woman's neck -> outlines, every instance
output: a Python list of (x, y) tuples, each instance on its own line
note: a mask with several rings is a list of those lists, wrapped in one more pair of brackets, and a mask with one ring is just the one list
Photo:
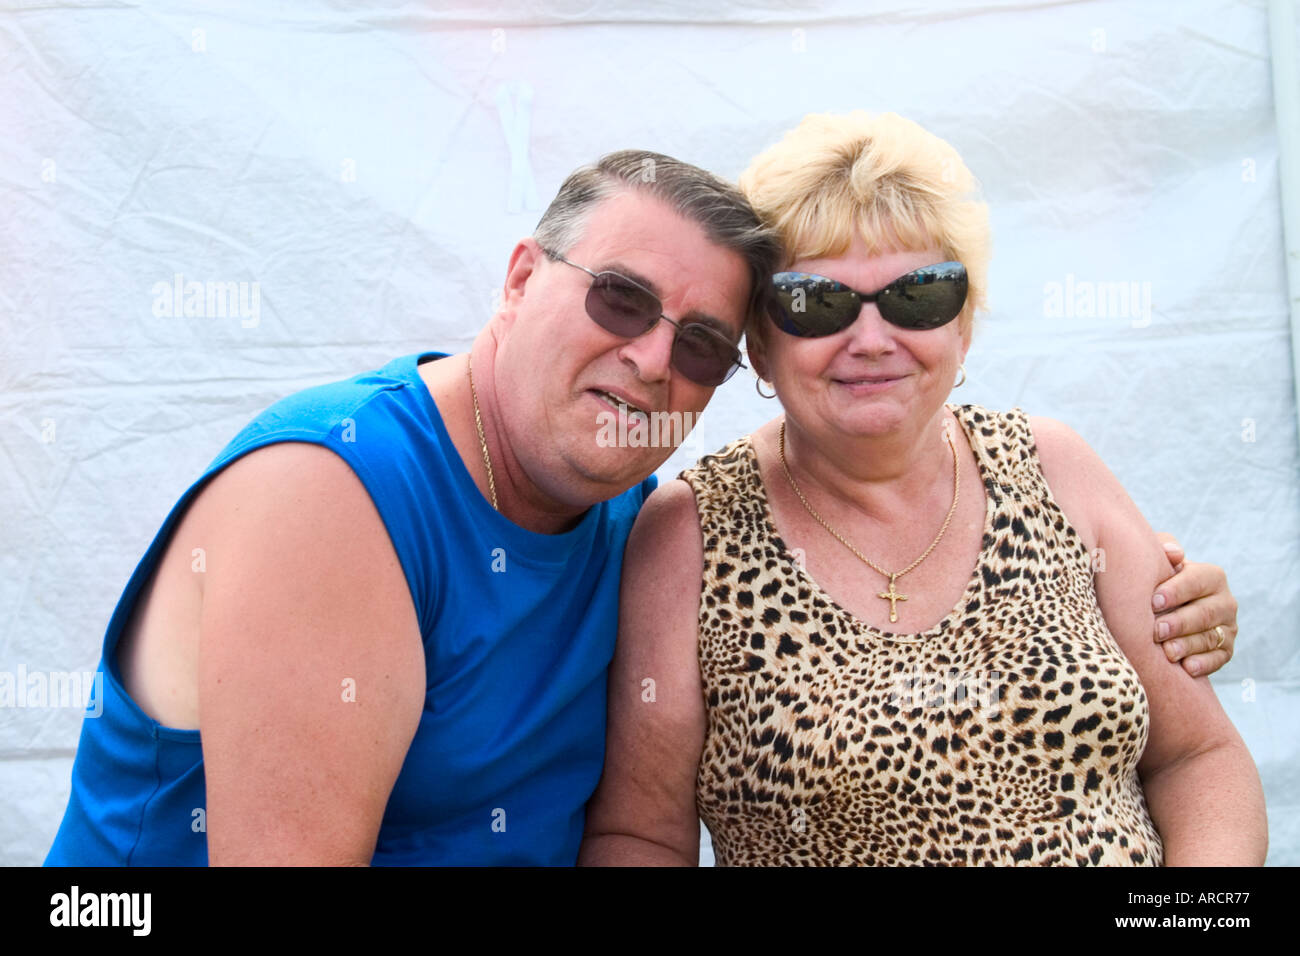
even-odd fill
[(900, 429), (881, 436), (861, 436), (850, 438), (828, 431), (808, 432), (796, 422), (785, 419), (785, 458), (791, 473), (804, 496), (832, 499), (881, 522), (909, 516), (920, 502), (929, 502), (940, 486), (951, 489), (954, 451), (946, 436), (956, 434), (957, 424), (946, 408), (941, 408), (929, 421), (918, 427)]

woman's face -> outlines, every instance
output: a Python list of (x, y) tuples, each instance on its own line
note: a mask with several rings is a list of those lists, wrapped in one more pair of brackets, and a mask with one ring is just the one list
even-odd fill
[[(756, 370), (773, 384), (791, 422), (812, 433), (834, 433), (846, 437), (877, 437), (924, 428), (938, 413), (953, 387), (970, 341), (960, 332), (960, 317), (937, 329), (915, 331), (899, 328), (883, 320), (875, 303), (866, 303), (849, 329), (821, 338), (797, 338), (769, 324), (764, 341), (751, 343), (750, 356)], [(824, 275), (865, 293), (875, 292), (909, 271), (946, 260), (937, 249), (870, 255), (859, 237), (846, 254), (833, 258), (799, 260), (789, 270)]]

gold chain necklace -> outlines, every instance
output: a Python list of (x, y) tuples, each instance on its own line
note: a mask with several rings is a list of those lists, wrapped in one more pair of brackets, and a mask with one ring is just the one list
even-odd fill
[(497, 495), (495, 485), (493, 469), (482, 423), (480, 409), (472, 373), (472, 360), (468, 360), (467, 366), (474, 410), (476, 429), (487, 474), (491, 502), (494, 509), (499, 511)]
[(891, 572), (881, 567), (869, 559), (834, 529), (814, 510), (801, 491), (789, 468), (785, 452), (785, 422), (784, 417), (780, 427), (779, 450), (782, 467), (789, 483), (808, 513), (842, 544), (863, 562), (889, 579), (889, 591), (879, 592), (877, 597), (890, 601), (890, 623), (897, 621), (896, 605), (898, 601), (907, 601), (907, 595), (897, 592), (895, 586), (895, 580), (913, 569), (929, 556), (945, 533), (954, 514), (959, 500), (959, 468), (957, 450), (950, 431), (945, 428), (945, 438), (953, 452), (954, 470), (954, 492), (953, 501), (941, 528), (927, 549), (907, 567), (897, 572)]

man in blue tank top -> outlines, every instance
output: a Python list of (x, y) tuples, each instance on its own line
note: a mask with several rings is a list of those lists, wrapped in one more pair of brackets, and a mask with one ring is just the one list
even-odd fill
[(241, 432), (176, 504), (122, 595), (104, 643), (102, 717), (84, 722), (67, 813), (47, 861), (52, 864), (133, 865), (228, 863), (427, 864), (573, 864), (581, 837), (584, 807), (603, 766), (606, 667), (613, 652), (622, 552), (631, 524), (672, 444), (616, 438), (693, 420), (741, 358), (736, 345), (760, 284), (777, 267), (777, 244), (734, 188), (708, 173), (658, 154), (624, 151), (570, 176), (533, 236), (516, 245), (508, 266), (501, 306), (464, 356), (412, 355), (346, 381), (301, 392), (272, 406)]
[[(734, 189), (706, 172), (658, 154), (624, 151), (569, 176), (532, 237), (514, 247), (499, 308), (465, 355), (418, 354), (396, 359), (379, 370), (295, 394), (264, 411), (232, 441), (178, 501), (128, 583), (111, 620), (103, 646), (101, 716), (84, 721), (68, 808), (46, 863), (56, 865), (338, 864), (572, 865), (578, 852), (585, 804), (600, 777), (604, 749), (605, 679), (614, 641), (623, 546), (657, 469), (698, 413), (740, 362), (736, 342), (780, 256), (774, 241)], [(1227, 607), (1221, 571), (1196, 565), (1164, 586), (1204, 610)]]

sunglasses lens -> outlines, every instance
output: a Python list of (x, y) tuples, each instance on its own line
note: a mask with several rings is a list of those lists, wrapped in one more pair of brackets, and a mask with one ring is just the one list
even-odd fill
[(648, 291), (612, 273), (600, 273), (593, 281), (586, 299), (586, 306), (589, 316), (603, 328), (616, 335), (627, 337), (636, 337), (646, 332), (657, 320), (661, 311), (661, 303)]
[(826, 277), (796, 272), (783, 272), (773, 276), (774, 297), (769, 301), (769, 315), (778, 327), (790, 334), (801, 337), (819, 337), (837, 333), (852, 324), (858, 316), (861, 304), (858, 295), (847, 287)]
[(675, 336), (672, 357), (673, 367), (695, 383), (711, 387), (717, 386), (728, 380), (737, 368), (738, 350), (722, 336), (700, 324), (694, 323), (683, 326)]
[[(649, 291), (614, 273), (601, 273), (594, 278), (586, 299), (586, 308), (590, 317), (605, 330), (625, 338), (635, 338), (645, 333), (658, 322), (662, 311), (662, 302)], [(714, 387), (729, 379), (738, 366), (739, 352), (726, 338), (701, 324), (693, 323), (680, 328), (673, 341), (672, 366), (685, 377), (698, 384)]]
[(879, 294), (877, 303), (883, 318), (899, 327), (916, 330), (927, 330), (945, 325), (958, 315), (965, 303), (968, 286), (966, 270), (960, 263), (948, 262), (919, 269), (897, 280)]

